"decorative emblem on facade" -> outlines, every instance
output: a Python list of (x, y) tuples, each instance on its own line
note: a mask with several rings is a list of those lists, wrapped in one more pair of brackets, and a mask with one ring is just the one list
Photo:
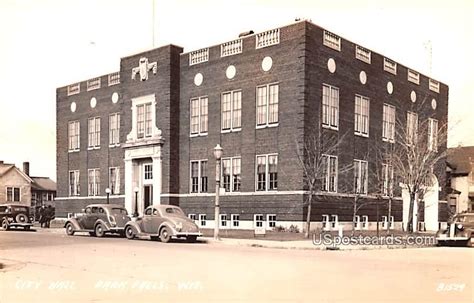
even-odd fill
[(141, 57), (139, 61), (139, 66), (132, 69), (132, 80), (135, 80), (136, 75), (139, 74), (141, 79), (139, 80), (144, 81), (148, 80), (148, 73), (151, 69), (155, 75), (157, 71), (157, 62), (155, 62), (149, 63), (148, 58), (144, 57)]

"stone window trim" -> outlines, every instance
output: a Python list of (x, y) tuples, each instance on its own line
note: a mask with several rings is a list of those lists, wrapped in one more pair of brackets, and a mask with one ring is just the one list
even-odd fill
[[(127, 136), (127, 143), (133, 143), (152, 139), (161, 137), (161, 131), (156, 126), (156, 106), (157, 102), (156, 101), (155, 94), (147, 95), (135, 98), (132, 98), (132, 104), (131, 108), (132, 112), (132, 128), (130, 132)], [(138, 119), (138, 115), (137, 106), (146, 104), (151, 102), (151, 135), (147, 137), (142, 138), (138, 138), (138, 124), (137, 126)]]

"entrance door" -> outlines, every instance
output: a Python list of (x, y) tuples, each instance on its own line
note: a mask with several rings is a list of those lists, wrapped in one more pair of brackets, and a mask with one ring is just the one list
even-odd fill
[(144, 209), (145, 209), (149, 206), (153, 204), (153, 186), (151, 185), (145, 185), (144, 188)]

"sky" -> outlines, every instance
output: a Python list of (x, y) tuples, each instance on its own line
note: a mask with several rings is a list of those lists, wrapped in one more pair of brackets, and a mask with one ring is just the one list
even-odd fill
[(342, 37), (386, 56), (404, 65), (449, 85), (449, 146), (474, 145), (474, 123), (471, 118), (474, 92), (474, 0), (435, 1), (431, 0), (355, 0), (351, 1), (303, 0), (280, 1), (236, 0), (168, 0), (115, 0), (0, 0), (0, 160), (22, 167), (21, 162), (30, 161), (30, 175), (56, 177), (56, 88), (119, 70), (120, 58), (164, 45), (171, 44), (182, 46), (186, 52), (235, 39), (241, 32), (252, 30), (256, 33), (292, 23), (295, 18), (309, 19), (314, 23)]

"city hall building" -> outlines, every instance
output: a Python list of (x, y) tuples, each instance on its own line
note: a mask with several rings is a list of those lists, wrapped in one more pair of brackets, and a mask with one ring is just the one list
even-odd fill
[[(306, 219), (307, 190), (296, 150), (316, 132), (328, 133), (339, 138), (348, 133), (337, 152), (326, 156), (326, 173), (318, 195), (312, 203), (312, 227), (326, 229), (351, 228), (354, 191), (343, 186), (357, 177), (366, 195), (363, 199), (373, 199), (367, 179), (367, 168), (374, 159), (367, 156), (371, 145), (393, 144), (395, 119), (410, 116), (430, 117), (441, 124), (447, 122), (448, 94), (447, 86), (393, 60), (347, 40), (308, 21), (299, 21), (290, 25), (256, 34), (252, 32), (242, 34), (235, 40), (185, 53), (182, 47), (169, 45), (122, 58), (119, 71), (66, 86), (57, 89), (57, 185), (56, 212), (58, 217), (73, 216), (90, 203), (121, 203), (131, 212), (142, 214), (146, 207), (153, 204), (177, 204), (203, 228), (214, 228), (214, 204), (216, 177), (216, 160), (213, 149), (219, 144), (223, 149), (221, 162), (220, 228), (249, 229), (297, 226), (301, 230)], [(407, 215), (407, 204), (400, 193), (394, 198), (390, 217), (385, 203), (377, 209), (372, 205), (361, 208), (356, 219), (358, 229), (374, 229), (377, 219), (386, 227), (400, 228)], [(436, 207), (420, 219), (427, 229), (438, 229), (438, 222), (446, 221), (444, 196), (445, 164), (440, 162), (436, 170), (440, 189), (436, 194)], [(339, 167), (356, 162), (353, 174), (339, 175)]]

